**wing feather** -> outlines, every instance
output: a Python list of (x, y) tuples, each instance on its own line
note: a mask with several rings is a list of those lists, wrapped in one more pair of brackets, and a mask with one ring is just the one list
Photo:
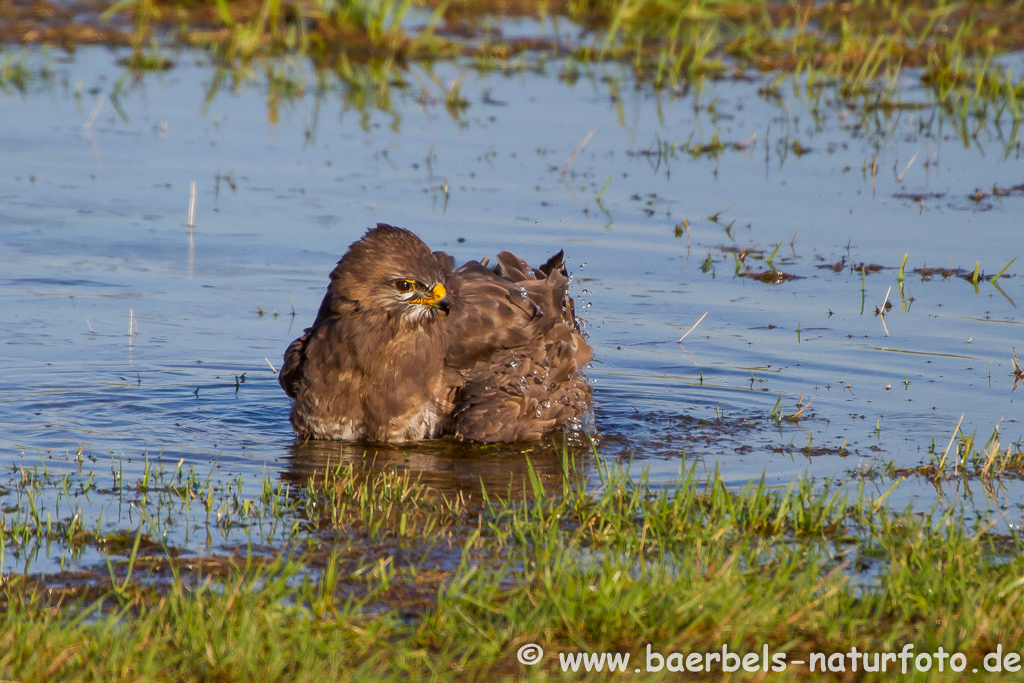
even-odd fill
[(312, 328), (307, 328), (301, 336), (290, 343), (284, 354), (284, 361), (278, 376), (279, 383), (289, 397), (295, 398), (297, 394), (297, 383), (302, 376), (303, 367), (306, 357), (306, 346)]
[(568, 277), (560, 251), (537, 270), (509, 251), (500, 252), (492, 270), (474, 261), (466, 264), (453, 273), (459, 286), (459, 307), (449, 325), (448, 364), (459, 369), (465, 381), (459, 392), (452, 422), (453, 435), (458, 439), (489, 442), (533, 440), (590, 410), (590, 387), (581, 369), (592, 359), (592, 349), (579, 331), (573, 313), (573, 301), (568, 295)]

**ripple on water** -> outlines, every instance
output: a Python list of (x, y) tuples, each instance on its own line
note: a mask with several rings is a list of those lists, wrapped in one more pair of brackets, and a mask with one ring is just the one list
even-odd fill
[[(1020, 159), (1003, 156), (996, 135), (984, 128), (967, 148), (897, 111), (880, 125), (850, 122), (851, 112), (823, 110), (812, 120), (798, 115), (800, 101), (784, 91), (778, 103), (757, 97), (758, 83), (720, 82), (680, 98), (639, 89), (621, 92), (623, 108), (594, 106), (594, 88), (571, 87), (550, 76), (463, 73), (442, 63), (425, 82), (456, 75), (471, 106), (460, 121), (408, 91), (394, 91), (391, 112), (318, 114), (325, 102), (303, 95), (268, 119), (263, 86), (249, 84), (205, 102), (209, 68), (182, 58), (170, 78), (146, 78), (117, 98), (122, 116), (105, 109), (88, 133), (82, 127), (91, 105), (58, 84), (48, 93), (0, 94), (0, 126), (11, 143), (0, 158), (3, 278), (0, 282), (0, 464), (12, 469), (39, 467), (135, 482), (152, 462), (211, 470), (226, 481), (242, 473), (241, 491), (258, 495), (264, 474), (298, 484), (336, 457), (372, 471), (399, 467), (438, 489), (469, 495), (523, 481), (529, 460), (545, 482), (555, 484), (565, 467), (559, 442), (482, 449), (444, 442), (406, 447), (295, 443), (287, 419), (289, 405), (270, 368), (316, 313), (331, 268), (350, 243), (378, 219), (407, 227), (460, 262), (510, 249), (535, 263), (564, 247), (596, 360), (592, 369), (598, 451), (664, 483), (694, 463), (738, 486), (756, 476), (782, 486), (806, 471), (819, 478), (848, 478), (855, 469), (927, 462), (932, 442), (946, 443), (959, 419), (982, 443), (1000, 420), (1003, 445), (1021, 437), (1020, 393), (1012, 393), (1011, 348), (1020, 347), (1022, 282), (1015, 264), (997, 284), (911, 275), (911, 269), (934, 264), (995, 272), (1015, 255), (1022, 197), (1006, 197), (979, 212), (963, 199), (984, 178), (1011, 185)], [(57, 70), (106, 94), (119, 73), (107, 50), (84, 48)], [(745, 140), (761, 135), (751, 153), (648, 155), (660, 141)], [(130, 504), (98, 495), (84, 506), (109, 520), (129, 520)], [(914, 482), (889, 499), (928, 508), (941, 493)], [(856, 172), (874, 154), (880, 168), (904, 167), (914, 154), (932, 155), (897, 178)], [(1007, 480), (992, 504), (1014, 512), (1024, 499), (1019, 481)], [(775, 267), (801, 279), (754, 281), (777, 244)], [(189, 183), (197, 182), (196, 227), (185, 227)], [(796, 133), (813, 152), (794, 158), (783, 143)], [(202, 545), (179, 525), (171, 531), (174, 542), (195, 550)], [(560, 169), (589, 130), (597, 130), (563, 177)], [(872, 313), (887, 295), (894, 306), (881, 318)], [(594, 476), (584, 456), (573, 476)], [(904, 254), (909, 255), (902, 289), (896, 277)], [(922, 204), (897, 195), (926, 191)], [(488, 106), (490, 95), (509, 106)]]

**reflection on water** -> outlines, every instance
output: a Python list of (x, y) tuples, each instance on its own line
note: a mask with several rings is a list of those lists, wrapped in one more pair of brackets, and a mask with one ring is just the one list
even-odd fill
[(321, 479), (334, 468), (350, 466), (370, 477), (378, 473), (399, 471), (441, 495), (460, 498), (468, 502), (480, 502), (483, 491), (491, 499), (528, 500), (533, 497), (533, 475), (541, 485), (546, 495), (559, 495), (566, 478), (570, 481), (584, 478), (589, 457), (589, 446), (582, 443), (586, 437), (553, 435), (543, 441), (527, 444), (499, 444), (479, 446), (444, 440), (402, 445), (347, 443), (311, 441), (289, 445), (290, 456), (281, 473), (285, 480), (301, 485), (312, 479)]
[[(142, 476), (147, 461), (211, 470), (241, 495), (258, 495), (263, 473), (300, 483), (337, 458), (372, 472), (401, 468), (441, 493), (470, 496), (524, 487), (530, 462), (548, 491), (557, 490), (564, 467), (563, 448), (553, 442), (486, 449), (443, 442), (400, 448), (296, 443), (287, 422), (288, 404), (272, 369), (321, 301), (325, 275), (351, 242), (378, 220), (406, 227), (462, 262), (511, 249), (533, 263), (565, 248), (596, 362), (587, 374), (594, 383), (599, 453), (666, 483), (693, 462), (737, 485), (763, 475), (770, 485), (785, 485), (803, 473), (837, 480), (926, 462), (948, 442), (962, 414), (963, 433), (983, 443), (999, 421), (1002, 447), (1022, 437), (1020, 393), (1013, 393), (1012, 348), (1021, 348), (1022, 260), (991, 280), (1017, 253), (1024, 195), (1017, 191), (976, 193), (978, 187), (1012, 188), (1018, 183), (1020, 146), (1004, 120), (956, 128), (935, 109), (864, 109), (823, 96), (807, 101), (783, 87), (767, 96), (754, 81), (721, 81), (679, 92), (620, 87), (626, 76), (616, 67), (599, 67), (594, 79), (562, 80), (544, 72), (476, 73), (451, 63), (401, 72), (407, 88), (386, 86), (391, 76), (355, 70), (349, 83), (277, 92), (283, 77), (318, 81), (295, 63), (263, 83), (225, 85), (224, 73), (182, 58), (174, 70), (135, 81), (123, 77), (107, 50), (83, 49), (34, 92), (0, 94), (0, 460), (13, 479), (32, 467), (109, 483), (118, 471), (129, 484)], [(973, 503), (1019, 521), (1024, 485), (1007, 478), (986, 495), (971, 483)], [(888, 499), (924, 508), (962, 499), (911, 479)], [(130, 502), (94, 493), (83, 509), (115, 526), (132, 526)], [(177, 521), (169, 533), (188, 549), (207, 547), (189, 535), (196, 525)], [(457, 80), (469, 107), (445, 107), (446, 88)], [(908, 79), (900, 101), (927, 102), (927, 92)], [(572, 475), (594, 478), (586, 446)], [(977, 284), (929, 268), (980, 272)], [(798, 278), (742, 276), (777, 270)], [(196, 184), (193, 227), (188, 228), (192, 182)]]

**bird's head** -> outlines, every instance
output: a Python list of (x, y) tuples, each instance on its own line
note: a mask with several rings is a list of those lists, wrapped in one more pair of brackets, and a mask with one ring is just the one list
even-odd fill
[(447, 280), (448, 271), (424, 243), (408, 230), (380, 224), (352, 245), (332, 275), (341, 293), (364, 309), (379, 310), (407, 324), (425, 324), (451, 311)]

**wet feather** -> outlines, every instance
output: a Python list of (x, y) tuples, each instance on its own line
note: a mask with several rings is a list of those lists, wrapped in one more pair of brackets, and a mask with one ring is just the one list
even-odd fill
[[(577, 421), (591, 410), (591, 390), (583, 371), (593, 355), (575, 320), (573, 300), (568, 294), (568, 277), (561, 251), (536, 270), (509, 251), (500, 252), (493, 267), (472, 260), (455, 270), (453, 258), (442, 252), (432, 252), (412, 232), (380, 223), (352, 245), (330, 276), (330, 283), (313, 325), (288, 346), (278, 381), (293, 400), (291, 422), (299, 438), (352, 439), (395, 442), (443, 437), (484, 442), (532, 440)], [(443, 306), (419, 292), (446, 292)]]

